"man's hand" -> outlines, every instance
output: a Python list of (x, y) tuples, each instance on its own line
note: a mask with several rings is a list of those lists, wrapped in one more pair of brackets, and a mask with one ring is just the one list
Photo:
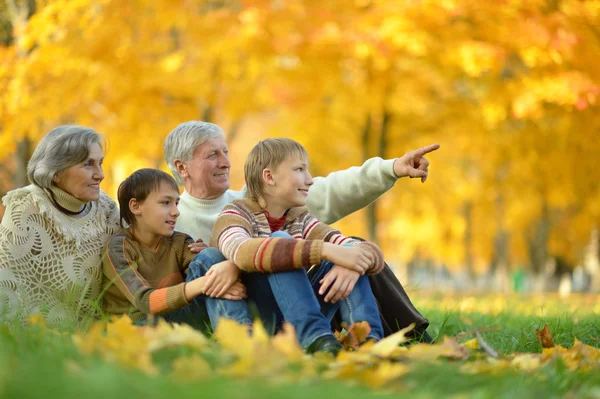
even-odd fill
[(239, 268), (230, 260), (226, 260), (218, 263), (212, 266), (205, 275), (206, 279), (205, 285), (203, 291), (205, 295), (213, 297), (223, 297), (230, 289), (239, 278), (240, 272)]
[(330, 302), (335, 303), (340, 300), (346, 299), (351, 293), (360, 276), (358, 272), (336, 265), (330, 270), (324, 278), (320, 280), (321, 286), (318, 293), (323, 296), (327, 291), (327, 294), (324, 299), (325, 302)]
[(347, 269), (355, 271), (362, 275), (372, 266), (373, 260), (372, 254), (367, 249), (356, 246), (352, 247), (337, 245), (325, 242), (322, 247), (322, 258), (335, 264), (343, 267)]
[(196, 242), (193, 243), (188, 245), (188, 247), (192, 253), (198, 254), (199, 253), (203, 250), (207, 248), (206, 242), (205, 244), (202, 239), (199, 238)]
[(399, 178), (406, 176), (413, 178), (420, 178), (423, 183), (425, 182), (428, 176), (428, 171), (429, 161), (423, 156), (426, 154), (434, 151), (441, 147), (438, 143), (432, 145), (426, 146), (413, 151), (409, 151), (401, 157), (396, 159), (393, 166), (394, 173)]

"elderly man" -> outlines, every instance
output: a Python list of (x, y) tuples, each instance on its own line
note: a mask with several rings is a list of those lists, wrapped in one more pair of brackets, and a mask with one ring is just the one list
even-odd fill
[[(231, 166), (224, 132), (215, 124), (197, 121), (181, 123), (166, 138), (164, 148), (166, 161), (175, 178), (185, 188), (178, 207), (181, 213), (175, 228), (190, 235), (194, 238), (209, 242), (215, 221), (221, 210), (233, 200), (244, 197), (245, 187), (240, 191), (230, 190), (229, 171)], [(423, 156), (440, 147), (436, 144), (409, 152), (399, 158), (388, 160), (373, 158), (366, 161), (362, 166), (332, 173), (325, 177), (316, 177), (308, 195), (308, 208), (313, 215), (325, 223), (330, 224), (371, 203), (392, 187), (400, 177), (420, 178), (423, 183), (427, 179), (429, 162)], [(382, 273), (369, 277), (373, 292), (378, 302), (386, 335), (415, 322), (415, 338), (430, 342), (431, 338), (425, 330), (429, 323), (415, 308), (390, 268), (386, 265)], [(217, 294), (226, 288), (222, 286), (206, 294)]]

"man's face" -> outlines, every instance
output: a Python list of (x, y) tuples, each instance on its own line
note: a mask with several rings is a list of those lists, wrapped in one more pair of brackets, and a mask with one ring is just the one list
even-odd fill
[(191, 160), (182, 164), (180, 172), (181, 177), (184, 179), (186, 191), (193, 196), (200, 199), (215, 199), (223, 195), (230, 188), (229, 171), (231, 166), (228, 155), (228, 148), (224, 136), (220, 136), (206, 141), (195, 149)]

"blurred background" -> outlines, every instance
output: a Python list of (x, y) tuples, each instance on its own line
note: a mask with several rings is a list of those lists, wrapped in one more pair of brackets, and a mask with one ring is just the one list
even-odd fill
[(304, 143), (311, 157), (311, 174), (318, 176), (356, 165), (373, 156), (393, 158), (424, 145), (440, 142), (441, 149), (429, 155), (431, 175), (425, 184), (405, 178), (376, 203), (336, 224), (345, 234), (362, 236), (379, 243), (401, 280), (409, 289), (431, 291), (600, 292), (600, 158), (600, 67), (600, 0), (331, 0), (327, 1), (271, 0), (207, 1), (159, 0), (0, 0), (0, 194), (27, 185), (26, 164), (39, 139), (55, 126), (69, 123), (90, 126), (108, 137), (103, 189), (114, 198), (117, 185), (131, 172), (144, 166), (165, 169), (162, 147), (164, 138), (180, 121), (205, 120), (220, 124), (226, 132), (232, 163), (232, 189), (242, 188), (244, 158), (258, 139), (283, 135)]

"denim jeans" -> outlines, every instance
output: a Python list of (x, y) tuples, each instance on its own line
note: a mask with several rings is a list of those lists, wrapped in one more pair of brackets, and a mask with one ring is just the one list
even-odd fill
[[(268, 326), (278, 327), (284, 319), (289, 322), (295, 327), (300, 344), (304, 349), (318, 338), (325, 335), (332, 335), (330, 321), (339, 308), (343, 321), (349, 324), (361, 321), (367, 321), (371, 327), (370, 338), (381, 339), (383, 336), (383, 330), (376, 301), (371, 290), (367, 276), (360, 277), (349, 297), (334, 304), (323, 301), (325, 296), (319, 295), (320, 281), (334, 266), (332, 262), (323, 261), (309, 280), (305, 269), (298, 269), (290, 271), (269, 274), (249, 273), (244, 274), (243, 281), (246, 285), (248, 297), (251, 302), (255, 302), (264, 323)], [(290, 234), (283, 232), (275, 232), (270, 236), (275, 237), (291, 238)]]
[[(248, 307), (248, 303), (244, 300), (232, 300), (213, 298), (204, 295), (200, 295), (193, 299), (191, 303), (182, 308), (162, 315), (165, 320), (172, 323), (186, 323), (202, 331), (209, 331), (208, 326), (209, 320), (214, 332), (220, 318), (225, 318), (234, 320), (241, 324), (248, 325), (252, 325), (252, 320)], [(204, 276), (213, 265), (225, 260), (222, 254), (215, 248), (207, 248), (194, 257), (188, 268), (188, 273), (185, 282), (189, 282), (200, 277)]]

